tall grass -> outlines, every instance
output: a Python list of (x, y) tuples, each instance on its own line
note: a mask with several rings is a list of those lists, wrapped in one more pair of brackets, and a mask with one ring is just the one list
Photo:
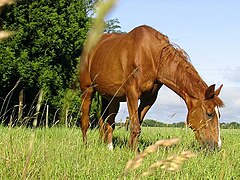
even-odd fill
[[(136, 154), (127, 147), (129, 133), (123, 128), (117, 128), (114, 134), (114, 151), (110, 152), (107, 148), (107, 146), (99, 141), (99, 133), (95, 129), (88, 132), (88, 146), (86, 147), (82, 142), (82, 138), (81, 131), (77, 128), (55, 127), (53, 128), (35, 129), (34, 146), (26, 175), (26, 179), (117, 179), (124, 169), (128, 161), (135, 158)], [(129, 171), (124, 179), (135, 179), (148, 170), (153, 163), (160, 160), (166, 160), (169, 156), (176, 155), (180, 156), (182, 151), (190, 150), (197, 155), (185, 162), (181, 170), (172, 173), (159, 168), (155, 169), (149, 176), (140, 179), (238, 179), (240, 176), (240, 165), (239, 161), (240, 157), (240, 145), (239, 141), (240, 137), (240, 130), (222, 130), (223, 146), (221, 151), (208, 152), (201, 150), (199, 146), (196, 142), (193, 134), (190, 129), (170, 128), (143, 128), (143, 132), (140, 138), (140, 151), (143, 152), (149, 145), (153, 144), (160, 139), (170, 139), (176, 137), (180, 137), (181, 141), (172, 147), (159, 148), (154, 152), (145, 157), (140, 167), (133, 171)], [(29, 151), (29, 145), (32, 133), (31, 129), (22, 128), (0, 127), (0, 179), (22, 179), (23, 175), (23, 171)]]
[[(240, 130), (223, 130), (224, 139), (223, 144), (223, 149), (219, 152), (210, 152), (201, 151), (193, 136), (192, 132), (186, 129), (168, 128), (144, 128), (140, 141), (140, 150), (141, 152), (138, 156), (127, 148), (128, 133), (123, 129), (116, 129), (114, 139), (114, 151), (110, 152), (105, 145), (99, 141), (98, 132), (94, 131), (89, 131), (88, 136), (88, 145), (87, 147), (82, 143), (80, 130), (76, 128), (56, 127), (49, 129), (27, 129), (23, 127), (15, 128), (0, 126), (0, 179), (115, 179), (119, 178), (130, 179), (139, 179), (143, 178), (154, 179), (237, 179), (240, 175), (239, 171), (240, 167), (238, 160), (240, 157), (239, 151), (240, 147), (239, 141), (235, 140), (240, 138)], [(85, 49), (87, 54), (95, 44), (103, 31), (103, 20), (106, 14), (114, 4), (115, 0), (109, 0), (100, 7), (96, 20), (85, 45)], [(181, 142), (170, 147), (159, 148), (159, 144), (163, 144), (164, 141), (157, 141), (160, 139), (168, 139), (181, 136)], [(175, 170), (179, 170), (181, 163), (192, 155), (187, 149), (195, 152), (196, 157), (186, 162), (182, 170), (171, 173), (164, 170), (171, 170), (170, 168), (174, 167), (172, 163), (175, 163)], [(39, 102), (37, 109), (39, 109), (41, 102)], [(38, 111), (34, 123), (36, 123)], [(129, 164), (134, 168), (129, 168)]]

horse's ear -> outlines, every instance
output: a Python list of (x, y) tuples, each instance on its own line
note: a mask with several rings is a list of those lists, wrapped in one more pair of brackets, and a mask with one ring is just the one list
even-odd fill
[(221, 90), (223, 86), (223, 84), (215, 91), (215, 95), (218, 96), (219, 95)]
[(215, 95), (215, 84), (214, 84), (210, 86), (209, 86), (206, 91), (205, 94), (205, 99), (210, 99), (214, 97)]

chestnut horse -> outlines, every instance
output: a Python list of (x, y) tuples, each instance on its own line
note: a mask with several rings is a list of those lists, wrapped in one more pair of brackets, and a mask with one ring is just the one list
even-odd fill
[[(115, 117), (119, 109), (119, 103), (126, 100), (131, 123), (129, 145), (132, 149), (136, 150), (141, 129), (141, 124), (147, 112), (155, 102), (159, 90), (163, 84), (179, 95), (185, 102), (188, 109), (187, 120), (188, 126), (194, 131), (196, 138), (201, 144), (212, 148), (221, 147), (219, 120), (220, 115), (218, 108), (224, 104), (218, 96), (222, 87), (222, 84), (215, 92), (215, 85), (208, 86), (201, 78), (198, 73), (189, 61), (186, 52), (170, 43), (168, 37), (148, 26), (140, 26), (125, 34), (103, 34), (101, 39), (96, 46), (92, 49), (90, 53), (83, 52), (81, 56), (79, 76), (80, 86), (82, 93), (82, 102), (81, 111), (82, 115), (81, 124), (81, 128), (83, 135), (83, 141), (86, 142), (86, 134), (89, 127), (89, 112), (91, 104), (92, 93), (97, 90), (102, 96), (102, 116), (100, 122), (100, 129), (110, 149), (112, 149), (112, 134), (115, 127)], [(138, 106), (138, 99), (140, 99), (140, 103)]]

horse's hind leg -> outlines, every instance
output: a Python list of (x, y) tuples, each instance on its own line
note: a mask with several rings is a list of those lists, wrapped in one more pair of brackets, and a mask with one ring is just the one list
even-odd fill
[(82, 100), (81, 111), (82, 115), (81, 122), (81, 128), (83, 136), (83, 142), (86, 143), (87, 143), (87, 138), (86, 134), (88, 129), (90, 125), (89, 113), (90, 111), (92, 97), (93, 89), (92, 87), (88, 87), (88, 88), (84, 90), (83, 88), (82, 90), (83, 94), (82, 95)]
[(108, 147), (111, 151), (113, 148), (112, 141), (113, 135), (113, 131), (115, 128), (115, 118), (117, 113), (119, 109), (119, 102), (113, 100), (112, 102), (111, 102), (104, 98), (102, 98), (102, 117), (100, 121), (100, 131), (103, 136), (104, 140), (108, 145)]

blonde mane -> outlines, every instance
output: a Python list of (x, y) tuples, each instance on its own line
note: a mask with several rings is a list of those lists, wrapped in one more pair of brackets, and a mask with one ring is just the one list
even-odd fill
[(189, 62), (191, 62), (191, 61), (190, 57), (186, 51), (181, 48), (178, 44), (174, 43), (170, 43), (175, 50), (176, 50), (177, 54), (185, 59)]

